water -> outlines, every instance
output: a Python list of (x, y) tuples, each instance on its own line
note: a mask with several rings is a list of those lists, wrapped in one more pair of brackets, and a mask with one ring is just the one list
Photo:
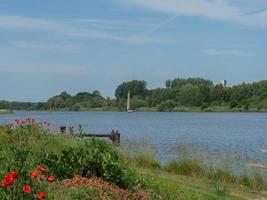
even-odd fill
[(223, 152), (226, 154), (247, 157), (258, 162), (267, 163), (267, 154), (260, 151), (267, 148), (267, 113), (128, 113), (106, 112), (30, 112), (18, 111), (14, 114), (8, 115), (0, 115), (0, 124), (14, 121), (14, 119), (35, 118), (40, 121), (49, 121), (53, 129), (58, 130), (60, 125), (75, 126), (77, 131), (78, 124), (81, 124), (85, 132), (92, 133), (109, 133), (113, 129), (118, 130), (122, 135), (122, 141), (129, 140), (133, 140), (146, 141), (155, 146), (158, 156), (162, 159), (168, 157), (170, 149), (177, 144), (181, 144), (187, 146), (196, 146), (203, 150), (213, 153)]

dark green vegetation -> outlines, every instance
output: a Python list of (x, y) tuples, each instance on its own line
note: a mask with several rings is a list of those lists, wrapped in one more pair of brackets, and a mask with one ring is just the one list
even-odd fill
[(62, 93), (49, 99), (48, 102), (40, 103), (27, 103), (0, 101), (0, 109), (19, 110), (46, 110), (50, 108), (54, 110), (77, 111), (125, 111), (126, 107), (126, 100), (128, 91), (131, 91), (131, 107), (136, 111), (204, 111), (209, 112), (216, 111), (220, 112), (227, 111), (239, 112), (246, 111), (263, 112), (267, 111), (267, 81), (261, 81), (253, 83), (244, 83), (230, 87), (224, 87), (220, 85), (215, 85), (212, 81), (200, 78), (190, 78), (186, 79), (180, 78), (172, 80), (167, 80), (164, 88), (148, 89), (145, 81), (139, 81), (135, 80), (123, 83), (118, 86), (115, 91), (115, 99), (106, 98), (101, 95), (99, 91), (95, 91), (91, 93), (87, 92), (82, 92), (72, 96), (66, 92), (62, 92)]
[[(194, 199), (203, 200), (230, 199), (228, 200), (247, 199), (253, 199), (264, 197), (264, 191), (266, 187), (264, 179), (259, 176), (255, 177), (247, 175), (242, 182), (240, 176), (221, 170), (216, 170), (210, 175), (205, 175), (205, 172), (212, 171), (191, 160), (176, 161), (165, 166), (161, 166), (150, 151), (136, 151), (129, 154), (124, 148), (115, 148), (105, 141), (92, 139), (86, 139), (69, 135), (59, 135), (51, 134), (34, 121), (22, 124), (14, 127), (8, 125), (0, 127), (0, 180), (2, 181), (6, 174), (12, 171), (17, 171), (19, 175), (13, 184), (5, 188), (0, 186), (0, 199), (6, 200), (13, 199), (36, 199), (34, 193), (41, 191), (45, 192), (47, 199), (56, 199), (60, 200), (73, 199), (108, 199), (112, 200), (124, 198), (104, 195), (100, 188), (79, 185), (69, 188), (60, 184), (61, 180), (78, 175), (84, 177), (99, 177), (106, 181), (125, 189), (130, 193), (134, 194), (138, 192), (145, 194), (141, 199), (145, 200), (190, 200)], [(47, 169), (47, 175), (54, 175), (57, 181), (53, 184), (37, 179), (30, 179), (30, 172), (34, 169), (41, 165)], [(28, 194), (22, 193), (21, 187), (26, 184), (32, 187), (32, 192)], [(109, 194), (114, 193), (109, 190)]]

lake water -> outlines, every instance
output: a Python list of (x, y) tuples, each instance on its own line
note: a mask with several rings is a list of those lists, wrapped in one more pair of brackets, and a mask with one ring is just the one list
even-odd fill
[(147, 141), (155, 147), (158, 156), (162, 159), (168, 157), (171, 148), (177, 145), (195, 146), (210, 153), (216, 153), (223, 152), (226, 154), (247, 157), (256, 161), (267, 163), (267, 153), (263, 153), (261, 149), (267, 149), (267, 113), (134, 113), (103, 112), (29, 112), (18, 111), (14, 114), (8, 115), (0, 115), (0, 124), (14, 121), (14, 119), (35, 118), (40, 121), (49, 121), (53, 129), (58, 130), (60, 125), (75, 126), (77, 131), (78, 124), (81, 124), (85, 132), (92, 133), (109, 133), (113, 129), (118, 130), (122, 135), (122, 141), (128, 140)]

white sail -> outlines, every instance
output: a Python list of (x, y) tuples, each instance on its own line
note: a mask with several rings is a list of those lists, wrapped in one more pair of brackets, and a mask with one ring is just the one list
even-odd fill
[(128, 91), (127, 102), (127, 111), (131, 110), (130, 105), (130, 91)]

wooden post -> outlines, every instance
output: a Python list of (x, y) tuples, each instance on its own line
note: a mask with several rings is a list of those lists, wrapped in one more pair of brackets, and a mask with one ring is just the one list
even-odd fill
[(117, 130), (116, 133), (113, 129), (110, 135), (110, 140), (111, 138), (112, 142), (115, 146), (119, 146), (120, 144), (120, 134)]
[(66, 132), (66, 126), (60, 126), (60, 132), (61, 134), (65, 134)]

